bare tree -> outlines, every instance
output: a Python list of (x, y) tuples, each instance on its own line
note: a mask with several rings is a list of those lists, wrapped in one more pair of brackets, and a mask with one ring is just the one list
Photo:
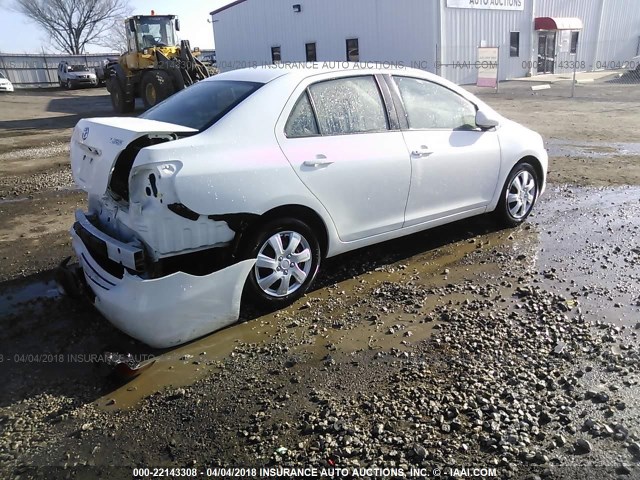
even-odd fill
[(128, 0), (15, 0), (14, 6), (15, 10), (23, 14), (42, 27), (49, 35), (54, 45), (60, 50), (70, 54), (83, 54), (87, 44), (98, 43), (106, 36), (115, 19), (124, 17), (129, 11)]
[(128, 24), (127, 26), (125, 23), (126, 18), (132, 15), (133, 9), (127, 9), (125, 13), (110, 21), (110, 25), (105, 30), (104, 35), (102, 35), (100, 39), (95, 42), (97, 44), (110, 49), (115, 52), (124, 52), (128, 50), (127, 33)]

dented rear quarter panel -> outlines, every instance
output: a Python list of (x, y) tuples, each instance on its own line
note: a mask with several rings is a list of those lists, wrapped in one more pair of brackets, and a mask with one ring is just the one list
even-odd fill
[(142, 150), (134, 164), (132, 172), (146, 165), (175, 160), (181, 162), (181, 167), (173, 182), (176, 196), (182, 204), (200, 215), (222, 215), (242, 213), (261, 215), (275, 208), (287, 205), (301, 205), (314, 210), (324, 221), (330, 239), (337, 237), (331, 218), (322, 205), (301, 181), (284, 155), (276, 139), (273, 127), (293, 89), (276, 85), (282, 79), (277, 79), (264, 86), (210, 128), (199, 134), (189, 138), (148, 147)]

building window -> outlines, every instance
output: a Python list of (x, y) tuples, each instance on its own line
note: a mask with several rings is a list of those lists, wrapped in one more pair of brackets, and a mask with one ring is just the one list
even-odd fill
[(570, 53), (572, 54), (576, 54), (577, 52), (578, 40), (579, 36), (579, 32), (575, 31), (571, 33), (571, 38)]
[(510, 57), (519, 57), (520, 39), (520, 32), (510, 32)]
[(352, 62), (359, 62), (359, 42), (357, 38), (355, 39), (346, 39), (346, 51), (347, 61)]
[(281, 47), (279, 46), (274, 46), (276, 47), (271, 47), (272, 64), (276, 64), (281, 63)]
[(305, 45), (306, 51), (306, 61), (309, 62), (315, 62), (317, 61), (316, 48), (316, 43), (308, 43)]

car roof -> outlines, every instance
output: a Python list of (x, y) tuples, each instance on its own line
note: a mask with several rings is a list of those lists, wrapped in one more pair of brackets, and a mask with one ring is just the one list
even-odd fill
[(222, 79), (227, 80), (267, 83), (278, 78), (286, 76), (293, 80), (299, 80), (322, 73), (341, 72), (353, 72), (357, 74), (388, 73), (396, 73), (400, 72), (413, 73), (422, 76), (432, 76), (441, 80), (441, 78), (422, 70), (386, 63), (376, 62), (359, 63), (335, 61), (325, 61), (327, 62), (303, 63), (288, 63), (259, 66), (228, 71), (212, 77), (208, 80)]

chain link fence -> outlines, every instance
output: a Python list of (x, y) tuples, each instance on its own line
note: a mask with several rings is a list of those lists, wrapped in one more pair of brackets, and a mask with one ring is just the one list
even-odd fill
[(59, 85), (57, 71), (60, 61), (66, 61), (72, 64), (83, 64), (92, 69), (108, 59), (119, 57), (118, 53), (76, 55), (52, 54), (12, 54), (0, 53), (0, 71), (11, 81), (15, 88), (27, 88), (50, 87)]

